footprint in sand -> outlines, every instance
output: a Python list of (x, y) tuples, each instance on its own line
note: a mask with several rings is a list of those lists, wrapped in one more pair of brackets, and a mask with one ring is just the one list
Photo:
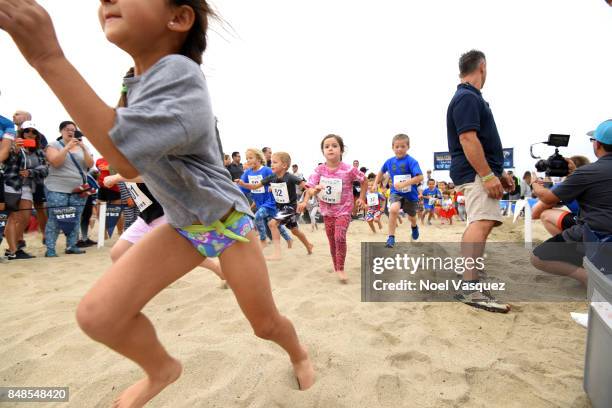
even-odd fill
[(399, 376), (386, 375), (382, 375), (378, 377), (376, 385), (377, 398), (382, 407), (398, 407), (403, 406), (404, 400)]
[(402, 369), (408, 369), (416, 365), (425, 363), (429, 364), (431, 362), (431, 358), (425, 354), (421, 353), (417, 351), (408, 351), (410, 352), (394, 354), (387, 358), (391, 361), (391, 367), (396, 367)]

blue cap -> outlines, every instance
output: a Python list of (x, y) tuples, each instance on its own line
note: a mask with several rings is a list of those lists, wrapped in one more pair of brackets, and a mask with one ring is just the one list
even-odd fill
[(587, 134), (595, 139), (601, 143), (606, 144), (612, 145), (612, 119), (603, 122), (593, 131), (588, 132)]

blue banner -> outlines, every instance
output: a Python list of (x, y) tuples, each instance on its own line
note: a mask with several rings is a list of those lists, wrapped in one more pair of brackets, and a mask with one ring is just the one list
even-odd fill
[[(449, 152), (434, 152), (434, 170), (450, 170), (451, 166), (451, 157)], [(514, 168), (514, 155), (513, 148), (503, 148), (503, 158), (504, 156), (503, 167), (506, 168)]]
[(7, 224), (8, 220), (8, 211), (2, 210), (4, 211), (0, 211), (0, 243), (2, 243), (5, 228)]
[(504, 148), (503, 151), (504, 162), (503, 163), (503, 168), (507, 169), (514, 168), (513, 152), (513, 148)]
[(450, 170), (451, 164), (451, 157), (449, 152), (434, 152), (434, 170)]
[(106, 210), (106, 227), (109, 238), (111, 238), (120, 216), (121, 215), (122, 207), (121, 205), (109, 205)]
[(51, 211), (52, 216), (55, 218), (62, 232), (68, 237), (73, 231), (75, 227), (79, 224), (79, 220), (77, 218), (77, 209), (74, 207), (61, 207), (59, 208), (52, 208)]

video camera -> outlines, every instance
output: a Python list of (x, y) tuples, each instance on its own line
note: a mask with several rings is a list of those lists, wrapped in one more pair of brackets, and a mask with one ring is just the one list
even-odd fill
[[(533, 159), (540, 159), (536, 162), (535, 167), (538, 172), (545, 172), (546, 176), (553, 177), (563, 177), (569, 175), (569, 169), (567, 161), (559, 152), (558, 147), (567, 147), (569, 142), (570, 135), (560, 134), (550, 134), (548, 140), (548, 141), (536, 143), (531, 145), (530, 152)], [(544, 144), (555, 147), (555, 153), (546, 159), (542, 159), (540, 157), (536, 157), (533, 153), (533, 146), (536, 144)]]

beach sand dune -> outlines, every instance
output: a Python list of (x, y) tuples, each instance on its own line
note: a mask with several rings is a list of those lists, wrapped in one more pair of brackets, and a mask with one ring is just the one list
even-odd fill
[[(360, 281), (360, 241), (384, 241), (385, 234), (371, 235), (365, 222), (355, 221), (349, 226), (347, 267), (350, 283), (342, 286), (333, 272), (323, 227), (312, 234), (308, 225), (303, 228), (316, 247), (311, 257), (297, 241), (292, 250), (283, 249), (283, 262), (269, 262), (270, 277), (279, 310), (292, 319), (305, 345), (309, 348), (317, 370), (317, 383), (307, 392), (299, 392), (287, 356), (277, 345), (255, 338), (229, 290), (220, 289), (218, 279), (210, 272), (199, 267), (154, 298), (144, 311), (154, 323), (164, 345), (185, 364), (183, 377), (150, 403), (150, 407), (318, 407), (322, 408), (389, 407), (590, 407), (582, 388), (586, 330), (571, 321), (569, 312), (586, 310), (586, 302), (558, 303), (520, 303), (507, 315), (476, 310), (458, 303), (362, 303)], [(84, 256), (63, 256), (63, 242), (58, 245), (59, 259), (45, 259), (37, 235), (30, 235), (28, 242), (38, 259), (1, 264), (0, 357), (1, 386), (69, 386), (70, 403), (16, 404), (1, 403), (6, 406), (108, 407), (121, 390), (142, 376), (138, 367), (82, 334), (73, 316), (80, 298), (110, 264), (109, 248), (116, 237), (100, 250), (90, 248)], [(460, 241), (463, 224), (422, 228), (421, 240), (438, 242)], [(493, 232), (492, 240), (518, 242), (522, 239), (522, 225), (507, 223)], [(520, 266), (499, 264), (498, 274), (519, 269), (516, 280), (536, 273), (525, 259), (512, 260)], [(408, 240), (409, 229), (405, 223), (398, 231), (398, 240)], [(536, 223), (534, 237), (545, 240), (545, 231)], [(563, 284), (569, 290), (582, 290), (569, 280)]]

